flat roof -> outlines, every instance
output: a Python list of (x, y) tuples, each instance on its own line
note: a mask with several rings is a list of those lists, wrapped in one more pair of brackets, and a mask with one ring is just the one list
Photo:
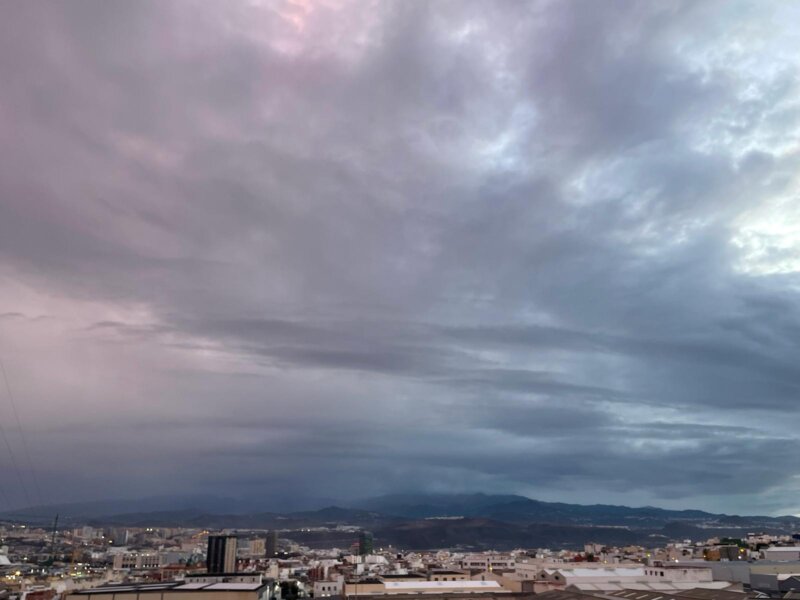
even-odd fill
[(208, 582), (193, 582), (187, 583), (179, 581), (153, 584), (128, 584), (99, 586), (101, 587), (66, 592), (66, 595), (93, 595), (102, 594), (164, 592), (162, 591), (179, 592), (199, 592), (240, 591), (258, 591), (268, 586), (270, 582), (256, 583)]
[[(523, 593), (511, 592), (504, 589), (499, 590), (475, 590), (455, 591), (449, 590), (418, 592), (413, 591), (393, 593), (389, 595), (383, 594), (374, 594), (358, 595), (359, 600), (420, 600), (421, 594), (427, 600), (539, 600), (538, 596), (529, 592)], [(585, 595), (586, 600), (597, 600), (597, 596)]]
[(743, 600), (747, 595), (745, 591), (732, 589), (695, 588), (684, 590), (672, 590), (671, 592), (634, 590), (627, 588), (617, 591), (608, 591), (604, 595), (622, 598), (629, 600), (679, 600), (683, 599), (702, 600)]
[(243, 583), (233, 582), (227, 583), (223, 582), (221, 583), (212, 583), (202, 589), (207, 590), (235, 590), (239, 591), (244, 590), (257, 590), (265, 584), (259, 583)]
[(605, 568), (592, 568), (578, 567), (576, 568), (562, 568), (550, 570), (552, 572), (560, 572), (566, 576), (585, 577), (595, 577), (607, 575), (612, 576), (637, 577), (644, 576), (644, 567), (639, 568), (627, 567)]
[(486, 581), (462, 580), (460, 581), (405, 581), (385, 582), (384, 584), (387, 590), (420, 589), (429, 589), (433, 590), (440, 589), (463, 589), (467, 588), (494, 589), (501, 589), (500, 584), (496, 581), (492, 580)]
[(747, 591), (733, 589), (721, 590), (705, 589), (699, 588), (696, 589), (679, 592), (680, 598), (686, 598), (708, 600), (742, 600), (743, 598), (747, 598)]
[(187, 573), (185, 578), (215, 577), (228, 577), (241, 576), (260, 575), (263, 573), (257, 572), (240, 571), (236, 572), (222, 572), (218, 573), (214, 572), (201, 572)]
[(209, 585), (208, 583), (196, 582), (191, 583), (186, 583), (178, 587), (178, 589), (186, 590), (191, 589), (201, 589)]
[[(732, 586), (731, 582), (723, 581), (701, 582), (664, 582), (652, 581), (650, 582), (605, 582), (579, 583), (568, 586), (568, 590), (572, 589), (589, 592), (601, 592), (611, 595), (621, 595), (616, 592), (629, 592), (633, 594), (637, 592), (662, 592), (666, 594), (678, 595), (685, 590), (694, 591), (699, 589), (720, 590), (727, 590)], [(631, 596), (623, 596), (631, 600), (636, 600)], [(688, 598), (692, 596), (681, 596)]]

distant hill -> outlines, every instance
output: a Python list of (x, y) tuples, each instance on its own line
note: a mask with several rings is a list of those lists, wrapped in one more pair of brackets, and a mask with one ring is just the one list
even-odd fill
[(239, 499), (209, 495), (172, 495), (168, 496), (154, 496), (135, 499), (111, 499), (94, 501), (67, 503), (60, 503), (15, 510), (0, 513), (0, 518), (34, 522), (52, 522), (55, 514), (59, 514), (59, 519), (61, 523), (84, 522), (88, 519), (101, 519), (118, 515), (137, 515), (179, 513), (213, 515), (246, 515), (256, 513), (297, 511), (318, 509), (336, 503), (330, 499), (322, 498), (300, 498), (277, 496), (269, 498)]
[(800, 518), (792, 516), (777, 517), (759, 516), (736, 516), (717, 514), (696, 510), (671, 510), (648, 506), (635, 508), (626, 506), (595, 504), (585, 505), (540, 501), (517, 495), (462, 494), (448, 495), (404, 495), (383, 496), (355, 502), (354, 506), (401, 517), (416, 519), (448, 516), (479, 517), (513, 523), (543, 523), (569, 525), (614, 526), (624, 526), (634, 528), (660, 527), (670, 522), (685, 522), (707, 527), (716, 525), (800, 527)]
[(541, 524), (521, 525), (481, 518), (467, 518), (455, 520), (433, 519), (408, 522), (388, 526), (374, 533), (376, 544), (389, 544), (408, 549), (460, 548), (470, 550), (551, 547), (558, 548), (581, 547), (590, 540), (608, 544), (619, 544), (646, 543), (650, 533), (633, 531), (623, 528), (598, 528)]
[(599, 543), (656, 545), (668, 540), (701, 539), (716, 536), (740, 536), (752, 531), (775, 533), (794, 533), (800, 530), (800, 518), (789, 516), (778, 517), (725, 515), (695, 510), (670, 510), (653, 507), (633, 507), (609, 505), (584, 505), (544, 502), (517, 495), (461, 494), (405, 494), (384, 496), (352, 502), (349, 506), (321, 505), (316, 501), (294, 501), (294, 511), (270, 510), (266, 501), (246, 502), (208, 496), (158, 497), (136, 500), (110, 501), (39, 507), (0, 515), (0, 519), (47, 524), (58, 511), (62, 525), (86, 523), (98, 526), (177, 526), (222, 529), (280, 529), (290, 538), (313, 547), (348, 546), (353, 535), (335, 531), (332, 526), (343, 524), (373, 530), (377, 544), (417, 549), (452, 547), (472, 548), (555, 547), (576, 547), (590, 541)]
[(314, 511), (305, 511), (290, 513), (216, 514), (203, 513), (195, 510), (128, 513), (88, 519), (89, 524), (99, 526), (121, 526), (142, 527), (149, 526), (162, 527), (177, 526), (222, 529), (289, 529), (328, 526), (335, 526), (343, 523), (364, 528), (375, 529), (400, 520), (377, 513), (356, 509), (349, 509), (337, 507), (327, 507)]
[(390, 495), (366, 499), (352, 503), (354, 507), (411, 518), (424, 518), (440, 516), (485, 516), (490, 512), (500, 506), (524, 502), (538, 502), (522, 496), (514, 495), (489, 495), (481, 493), (474, 494), (436, 494), (416, 495), (408, 494)]

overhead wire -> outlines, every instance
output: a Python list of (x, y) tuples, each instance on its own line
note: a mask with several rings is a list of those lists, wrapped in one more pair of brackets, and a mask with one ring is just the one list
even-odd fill
[(4, 487), (0, 487), (0, 501), (2, 501), (3, 506), (7, 509), (11, 509), (12, 507), (11, 503), (9, 502), (8, 497), (5, 492), (3, 488)]
[(25, 481), (24, 481), (11, 445), (4, 427), (0, 424), (0, 436), (3, 440), (8, 452), (9, 457), (13, 470), (14, 470), (19, 481), (20, 487), (24, 495), (27, 508), (32, 505)]
[(32, 481), (33, 481), (38, 503), (40, 506), (44, 504), (42, 495), (35, 467), (34, 467), (26, 437), (16, 405), (3, 360), (0, 357), (0, 367), (8, 397), (21, 439), (23, 448), (26, 458)]
[[(12, 509), (12, 504), (9, 500), (9, 498), (5, 491), (3, 486), (0, 486), (0, 500), (2, 500), (3, 506), (7, 509)], [(2, 428), (2, 422), (0, 422), (0, 432), (4, 440), (6, 439), (4, 430)], [(9, 442), (6, 441), (7, 447)]]

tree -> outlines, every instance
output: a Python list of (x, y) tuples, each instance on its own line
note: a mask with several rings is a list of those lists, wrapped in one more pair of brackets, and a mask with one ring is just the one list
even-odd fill
[(285, 581), (280, 583), (281, 591), (281, 596), (283, 600), (294, 600), (299, 597), (299, 589), (298, 585), (296, 581)]

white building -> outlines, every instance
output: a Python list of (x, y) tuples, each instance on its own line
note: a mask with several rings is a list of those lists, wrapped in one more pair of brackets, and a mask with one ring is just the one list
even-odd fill
[(460, 568), (470, 570), (478, 570), (482, 571), (499, 569), (506, 570), (514, 570), (516, 562), (515, 558), (509, 555), (490, 553), (483, 553), (481, 554), (474, 554), (466, 555), (460, 562)]
[[(523, 562), (517, 562), (515, 566), (515, 570), (518, 576), (524, 580), (528, 580), (547, 579), (540, 577), (541, 570), (548, 569), (554, 571), (561, 569), (571, 570), (575, 568), (575, 563), (567, 563), (560, 561), (538, 559), (534, 559)], [(642, 568), (641, 564), (632, 562), (622, 563), (606, 564), (602, 562), (585, 562), (580, 564), (582, 569), (603, 570), (608, 571), (609, 567), (620, 568)]]
[(482, 581), (461, 580), (457, 581), (408, 581), (384, 582), (387, 594), (454, 593), (487, 592), (508, 592), (497, 581)]
[(775, 546), (762, 550), (765, 560), (778, 561), (800, 561), (800, 546), (786, 546), (784, 547), (776, 546)]
[(344, 578), (340, 578), (339, 580), (331, 581), (332, 580), (314, 582), (313, 587), (313, 594), (315, 598), (334, 596), (338, 596), (342, 595), (344, 584)]
[(665, 564), (645, 567), (645, 574), (655, 578), (659, 581), (680, 582), (709, 582), (713, 580), (713, 573), (710, 567), (698, 565), (675, 565)]
[(155, 552), (123, 552), (115, 555), (113, 562), (113, 569), (118, 571), (120, 570), (143, 569), (153, 569), (158, 568), (166, 564), (160, 554)]
[(85, 526), (73, 530), (73, 537), (75, 537), (84, 540), (89, 540), (101, 537), (102, 531), (95, 530), (92, 526)]
[(607, 582), (622, 583), (631, 583), (652, 580), (656, 578), (646, 575), (644, 567), (587, 568), (583, 567), (574, 568), (541, 569), (537, 577), (538, 582), (550, 584), (555, 587), (563, 587), (583, 583), (603, 583)]

